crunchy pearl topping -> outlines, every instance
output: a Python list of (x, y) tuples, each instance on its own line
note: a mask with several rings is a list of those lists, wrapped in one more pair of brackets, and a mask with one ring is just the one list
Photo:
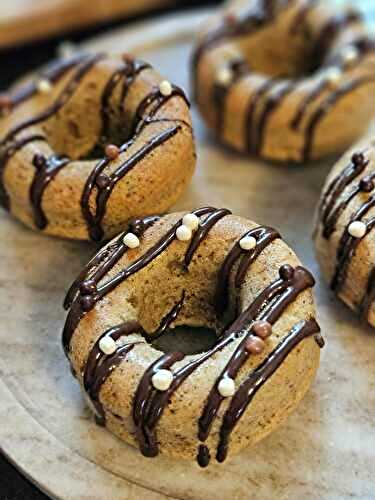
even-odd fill
[(272, 334), (272, 326), (269, 322), (258, 320), (260, 321), (255, 321), (252, 327), (252, 330), (254, 334), (262, 339), (264, 339), (268, 337)]
[(239, 242), (241, 249), (246, 250), (250, 250), (255, 248), (257, 243), (256, 239), (254, 237), (250, 236), (244, 236)]
[(115, 159), (119, 156), (120, 152), (120, 150), (116, 145), (112, 144), (108, 144), (105, 148), (105, 154), (111, 159)]
[(248, 353), (256, 355), (261, 353), (264, 349), (265, 348), (265, 344), (263, 340), (259, 337), (251, 335), (247, 340), (246, 343), (245, 348)]
[(341, 54), (342, 60), (346, 63), (350, 63), (354, 61), (358, 58), (359, 54), (358, 50), (354, 46), (350, 45), (343, 50)]
[(46, 79), (40, 79), (36, 84), (37, 89), (39, 93), (43, 94), (47, 94), (51, 92), (52, 88), (52, 85), (50, 81)]
[(151, 380), (154, 387), (155, 388), (160, 391), (164, 391), (168, 390), (172, 383), (173, 379), (173, 374), (171, 371), (164, 369), (160, 369), (153, 375)]
[(192, 236), (192, 232), (190, 228), (183, 224), (177, 228), (176, 232), (176, 236), (178, 240), (183, 241), (188, 241), (190, 240)]
[(231, 69), (227, 67), (223, 67), (218, 70), (216, 77), (216, 82), (221, 85), (226, 86), (228, 86), (231, 82), (233, 78), (233, 73)]
[(166, 97), (170, 96), (172, 94), (173, 90), (172, 86), (170, 82), (166, 80), (163, 80), (159, 85), (159, 90), (162, 95)]
[(330, 85), (334, 86), (338, 84), (341, 81), (342, 77), (342, 71), (337, 67), (332, 67), (327, 69), (324, 73), (324, 78)]
[(117, 349), (117, 345), (115, 341), (110, 337), (106, 336), (99, 340), (99, 348), (104, 354), (109, 355), (113, 354), (116, 350)]
[(230, 397), (234, 395), (236, 390), (235, 383), (235, 382), (232, 378), (228, 377), (223, 377), (220, 381), (218, 385), (218, 391), (222, 397)]
[(199, 225), (199, 219), (196, 215), (192, 213), (189, 213), (185, 215), (182, 220), (183, 224), (184, 225), (193, 231), (197, 229)]
[(69, 41), (62, 41), (57, 48), (57, 52), (59, 56), (63, 58), (67, 58), (74, 54), (76, 51), (76, 46), (73, 42)]
[(364, 237), (367, 231), (367, 227), (365, 223), (361, 221), (354, 221), (348, 226), (348, 230), (349, 234), (355, 238), (360, 238)]
[(125, 235), (123, 239), (123, 243), (128, 247), (132, 249), (133, 249), (139, 246), (140, 244), (139, 238), (133, 233), (130, 232), (126, 234)]

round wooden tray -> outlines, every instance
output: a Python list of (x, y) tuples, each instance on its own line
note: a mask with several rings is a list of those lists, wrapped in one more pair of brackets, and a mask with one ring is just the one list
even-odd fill
[[(199, 205), (229, 206), (234, 212), (278, 228), (304, 262), (318, 277), (316, 293), (320, 322), (327, 341), (318, 378), (297, 411), (282, 428), (258, 445), (221, 465), (213, 465), (203, 471), (194, 463), (163, 458), (145, 459), (138, 452), (95, 425), (85, 405), (77, 384), (72, 378), (60, 344), (64, 315), (61, 305), (65, 290), (94, 250), (92, 245), (52, 239), (29, 231), (3, 212), (0, 216), (0, 313), (2, 319), (0, 329), (0, 442), (5, 453), (27, 476), (52, 497), (64, 499), (155, 499), (167, 497), (197, 499), (271, 499), (333, 499), (374, 498), (375, 436), (374, 427), (375, 339), (369, 330), (360, 326), (346, 309), (335, 301), (319, 278), (319, 271), (313, 255), (310, 233), (313, 210), (330, 164), (319, 164), (287, 168), (246, 159), (216, 145), (193, 110), (199, 157), (198, 168), (192, 184), (177, 207), (190, 209)], [(151, 62), (173, 81), (185, 87), (188, 81), (188, 61), (193, 33), (204, 14), (190, 13), (120, 30), (89, 43), (90, 48), (120, 52), (133, 51)]]

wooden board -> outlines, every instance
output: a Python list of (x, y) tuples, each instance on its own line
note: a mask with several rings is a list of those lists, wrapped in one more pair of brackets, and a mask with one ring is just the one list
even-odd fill
[(137, 13), (153, 8), (173, 3), (172, 0), (0, 0), (0, 48), (22, 43), (62, 32), (68, 32), (78, 28)]
[[(26, 229), (4, 212), (0, 212), (0, 442), (4, 451), (19, 468), (52, 497), (67, 500), (134, 500), (156, 500), (168, 498), (237, 500), (302, 499), (346, 500), (375, 498), (374, 366), (375, 352), (375, 336), (370, 329), (361, 327), (348, 310), (334, 299), (321, 279), (313, 253), (310, 234), (312, 215), (321, 187), (330, 167), (329, 163), (286, 168), (246, 159), (217, 145), (193, 109), (199, 156), (197, 172), (190, 187), (176, 208), (187, 209), (204, 205), (225, 206), (242, 215), (277, 228), (317, 277), (318, 282), (315, 292), (320, 320), (327, 342), (317, 380), (298, 409), (285, 425), (262, 442), (222, 465), (214, 464), (204, 471), (194, 463), (163, 458), (145, 459), (137, 451), (94, 424), (77, 384), (71, 376), (61, 348), (60, 337), (65, 315), (61, 306), (65, 290), (94, 250), (92, 245), (69, 242), (42, 236)], [(199, 12), (119, 30), (88, 44), (91, 49), (131, 50), (155, 64), (172, 81), (187, 87), (192, 34), (203, 17)]]

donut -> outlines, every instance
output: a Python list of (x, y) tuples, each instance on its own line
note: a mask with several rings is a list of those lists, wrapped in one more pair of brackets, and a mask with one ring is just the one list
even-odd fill
[(316, 253), (324, 276), (336, 296), (358, 314), (364, 321), (375, 327), (375, 234), (373, 230), (375, 226), (375, 145), (374, 140), (365, 140), (341, 158), (333, 168), (329, 175), (325, 184), (316, 214), (316, 221), (314, 235)]
[(325, 1), (309, 0), (241, 0), (229, 3), (226, 8), (213, 16), (200, 31), (192, 56), (192, 82), (196, 103), (208, 127), (213, 130), (219, 141), (241, 152), (273, 161), (299, 163), (317, 159), (332, 153), (343, 151), (363, 133), (375, 111), (372, 95), (375, 88), (375, 63), (374, 41), (369, 35), (359, 13), (352, 9), (337, 11), (330, 8)]
[[(127, 230), (105, 246), (86, 266), (68, 291), (64, 306), (69, 310), (63, 332), (63, 345), (74, 375), (78, 380), (98, 422), (131, 445), (138, 446), (145, 457), (156, 457), (159, 452), (171, 457), (197, 460), (200, 466), (207, 467), (213, 454), (219, 462), (261, 439), (279, 425), (298, 404), (313, 380), (319, 364), (320, 350), (324, 343), (316, 320), (312, 292), (314, 278), (273, 228), (259, 225), (232, 214), (229, 210), (204, 207), (189, 213), (178, 213), (132, 220)], [(181, 351), (160, 352), (153, 343), (168, 330), (182, 325), (215, 330), (216, 338), (213, 346), (195, 354), (185, 354)]]
[(166, 211), (178, 198), (189, 182), (195, 166), (195, 153), (188, 100), (183, 90), (164, 79), (148, 64), (129, 55), (115, 56), (99, 53), (91, 54), (77, 53), (69, 57), (54, 61), (34, 77), (26, 79), (0, 96), (0, 204), (29, 227), (54, 236), (98, 241), (112, 237), (124, 229), (131, 218)]

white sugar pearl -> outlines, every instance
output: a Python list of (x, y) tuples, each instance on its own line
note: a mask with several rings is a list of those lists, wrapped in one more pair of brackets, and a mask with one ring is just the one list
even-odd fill
[(327, 69), (324, 73), (324, 77), (326, 81), (330, 83), (331, 85), (335, 85), (339, 83), (342, 77), (342, 72), (339, 68), (335, 67), (332, 67)]
[(110, 337), (108, 336), (104, 336), (99, 342), (99, 347), (101, 351), (105, 354), (109, 355), (113, 354), (116, 350), (117, 349), (117, 345), (115, 341)]
[(236, 390), (235, 383), (233, 379), (229, 377), (225, 377), (220, 380), (220, 381), (218, 385), (218, 390), (221, 396), (226, 397), (230, 397), (234, 395)]
[(42, 93), (43, 94), (47, 94), (51, 92), (52, 88), (52, 86), (49, 80), (45, 79), (41, 79), (36, 84), (38, 92)]
[(354, 221), (349, 225), (348, 230), (349, 234), (354, 237), (356, 238), (360, 238), (364, 237), (367, 231), (367, 227), (365, 223), (361, 221)]
[(196, 215), (192, 213), (188, 213), (183, 217), (182, 221), (185, 226), (192, 230), (196, 230), (198, 228), (199, 224), (199, 219)]
[(233, 73), (230, 68), (226, 67), (220, 68), (216, 76), (216, 82), (222, 85), (226, 86), (230, 84), (233, 78)]
[(140, 244), (139, 238), (134, 234), (129, 232), (124, 236), (123, 241), (126, 246), (132, 249), (133, 249), (139, 246)]
[(160, 391), (165, 391), (169, 389), (173, 380), (173, 375), (171, 371), (165, 369), (161, 369), (156, 372), (152, 377), (152, 383), (155, 388)]
[(160, 83), (159, 88), (161, 94), (166, 97), (170, 96), (172, 94), (173, 90), (172, 86), (170, 82), (166, 80), (165, 80)]
[(242, 238), (239, 243), (240, 247), (244, 250), (249, 250), (254, 249), (257, 243), (255, 238), (251, 236), (246, 236)]
[(190, 240), (192, 236), (192, 232), (190, 228), (183, 224), (184, 225), (179, 226), (176, 231), (176, 236), (178, 240), (183, 241), (188, 241)]
[(75, 44), (69, 41), (62, 41), (64, 42), (60, 43), (57, 49), (58, 56), (64, 58), (70, 57), (72, 55), (76, 52), (76, 48)]
[(345, 48), (342, 53), (342, 58), (345, 63), (350, 63), (357, 59), (357, 58), (359, 54), (357, 49), (353, 46), (349, 46)]

